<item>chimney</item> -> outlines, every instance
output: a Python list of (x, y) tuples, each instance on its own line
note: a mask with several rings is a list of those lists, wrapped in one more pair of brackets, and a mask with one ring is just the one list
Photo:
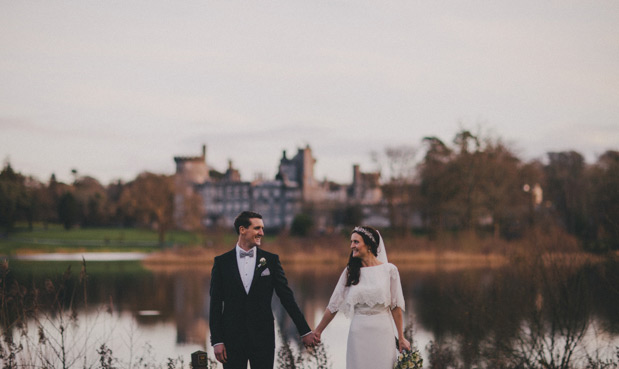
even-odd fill
[(206, 159), (206, 145), (202, 145), (202, 158)]

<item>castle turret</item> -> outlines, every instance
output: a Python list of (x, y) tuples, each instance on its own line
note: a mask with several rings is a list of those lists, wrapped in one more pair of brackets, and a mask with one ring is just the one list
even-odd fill
[(228, 168), (225, 174), (224, 175), (223, 179), (228, 182), (241, 182), (241, 179), (240, 172), (236, 169), (233, 166), (232, 160), (228, 160)]
[(178, 156), (173, 158), (176, 164), (176, 169), (174, 181), (175, 186), (174, 205), (174, 218), (176, 226), (183, 229), (188, 227), (187, 224), (189, 213), (189, 207), (187, 202), (196, 198), (194, 187), (198, 185), (210, 180), (208, 167), (206, 161), (206, 145), (202, 145), (202, 156), (186, 157)]
[(314, 166), (316, 161), (312, 154), (311, 149), (308, 144), (305, 148), (299, 148), (297, 153), (292, 159), (288, 159), (285, 150), (283, 151), (278, 173), (276, 178), (280, 179), (289, 184), (294, 184), (298, 186), (302, 189), (303, 199), (305, 201), (311, 201), (316, 198), (316, 193), (318, 186), (314, 176)]

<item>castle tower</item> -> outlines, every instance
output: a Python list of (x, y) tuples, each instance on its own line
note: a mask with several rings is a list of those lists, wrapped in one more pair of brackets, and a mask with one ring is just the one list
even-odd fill
[(317, 195), (317, 185), (316, 181), (314, 177), (314, 167), (317, 160), (312, 156), (312, 152), (308, 144), (305, 149), (299, 149), (299, 155), (303, 158), (301, 172), (303, 195), (303, 201), (311, 201), (316, 199)]
[(351, 187), (352, 191), (351, 195), (354, 202), (362, 204), (374, 204), (379, 202), (382, 198), (382, 191), (380, 187), (380, 172), (371, 172), (367, 173), (361, 172), (359, 164), (353, 164), (353, 179)]
[(232, 160), (228, 160), (228, 168), (224, 175), (223, 180), (229, 182), (241, 182), (241, 178), (240, 173), (237, 168), (236, 170), (233, 166)]
[[(203, 214), (195, 214), (197, 209), (189, 209), (199, 204), (194, 204), (198, 198), (194, 189), (196, 185), (201, 184), (210, 180), (208, 167), (206, 161), (206, 145), (202, 145), (202, 156), (186, 157), (177, 156), (173, 158), (176, 164), (176, 170), (174, 178), (175, 191), (174, 196), (174, 220), (177, 227), (183, 229), (190, 228), (191, 219), (187, 219), (192, 215), (201, 217)], [(198, 206), (198, 209), (203, 208)]]
[(297, 154), (291, 159), (286, 158), (286, 151), (283, 151), (282, 159), (280, 161), (279, 172), (277, 177), (287, 183), (296, 183), (302, 190), (303, 201), (308, 202), (316, 198), (317, 183), (314, 177), (314, 166), (316, 161), (312, 154), (311, 149), (308, 144), (305, 148), (299, 148)]

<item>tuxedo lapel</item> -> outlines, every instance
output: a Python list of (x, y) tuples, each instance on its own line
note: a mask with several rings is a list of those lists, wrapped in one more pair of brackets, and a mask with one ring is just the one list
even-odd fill
[(260, 261), (263, 256), (263, 251), (259, 248), (255, 248), (257, 249), (256, 260), (256, 265), (254, 269), (254, 274), (251, 285), (250, 286), (249, 292), (251, 292), (260, 277), (260, 274), (264, 269), (260, 267)]
[(236, 252), (237, 254), (236, 246), (230, 253), (230, 258), (228, 262), (231, 266), (233, 271), (233, 277), (236, 282), (236, 283), (241, 290), (245, 293), (245, 291), (242, 280), (240, 274), (240, 272), (237, 261), (237, 257)]

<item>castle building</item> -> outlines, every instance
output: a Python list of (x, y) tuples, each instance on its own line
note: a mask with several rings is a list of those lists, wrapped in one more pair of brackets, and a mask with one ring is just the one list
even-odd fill
[[(241, 180), (241, 176), (238, 170), (234, 169), (231, 160), (225, 173), (221, 174), (209, 169), (206, 160), (206, 147), (202, 146), (202, 155), (195, 157), (175, 157), (176, 166), (175, 181), (175, 201), (174, 218), (178, 228), (187, 228), (187, 214), (191, 201), (200, 201), (200, 223), (207, 227), (219, 226), (224, 227), (232, 226), (236, 216), (243, 210), (251, 210), (262, 214), (266, 227), (280, 229), (290, 227), (295, 216), (303, 211), (304, 207), (309, 205), (314, 208), (325, 209), (352, 204), (364, 206), (374, 206), (382, 203), (382, 194), (379, 181), (380, 173), (362, 173), (357, 165), (353, 166), (353, 185), (342, 185), (327, 181), (318, 182), (314, 177), (314, 166), (316, 162), (309, 145), (304, 148), (300, 148), (294, 157), (289, 159), (284, 149), (277, 174), (273, 180), (258, 179), (251, 182)], [(326, 226), (327, 220), (323, 220), (321, 226)]]
[(202, 155), (193, 157), (174, 157), (176, 168), (174, 179), (175, 190), (174, 197), (174, 222), (180, 228), (187, 228), (187, 215), (191, 206), (191, 202), (195, 201), (196, 193), (195, 185), (210, 181), (209, 172), (206, 162), (206, 146), (202, 145)]

